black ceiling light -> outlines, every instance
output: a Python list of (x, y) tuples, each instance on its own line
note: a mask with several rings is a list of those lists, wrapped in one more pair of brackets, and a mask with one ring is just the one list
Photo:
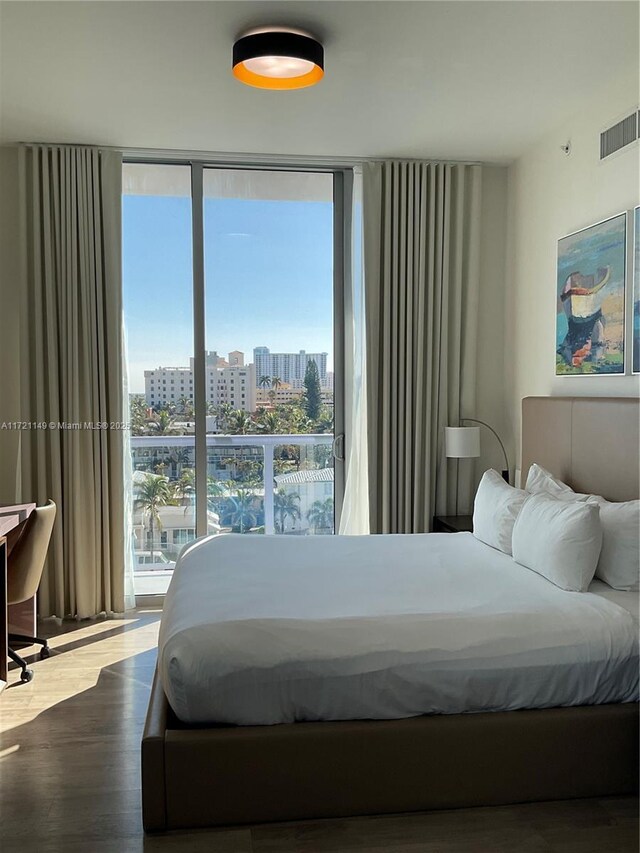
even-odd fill
[(322, 44), (308, 34), (298, 31), (274, 28), (258, 30), (246, 34), (236, 41), (233, 48), (233, 73), (236, 78), (247, 85), (265, 89), (280, 90), (298, 89), (314, 85), (320, 81), (324, 74), (324, 50)]

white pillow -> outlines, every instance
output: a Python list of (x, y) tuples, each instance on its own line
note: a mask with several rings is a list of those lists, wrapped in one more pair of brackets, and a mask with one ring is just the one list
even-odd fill
[(526, 492), (533, 494), (547, 494), (559, 500), (568, 501), (586, 501), (591, 495), (577, 493), (562, 481), (557, 478), (537, 463), (533, 463), (529, 470), (525, 487)]
[(542, 493), (527, 498), (515, 523), (513, 533), (513, 557), (516, 562), (542, 575), (560, 588), (573, 591), (586, 591), (594, 575), (602, 546), (602, 530), (599, 506), (595, 503), (560, 501)]
[(519, 512), (527, 497), (526, 492), (509, 485), (496, 470), (490, 469), (483, 474), (475, 497), (473, 517), (473, 535), (481, 541), (507, 554), (511, 554), (513, 527)]
[(640, 501), (610, 502), (601, 497), (593, 496), (590, 500), (598, 503), (600, 510), (600, 517), (603, 533), (603, 545), (595, 575), (615, 589), (624, 590), (638, 590), (640, 586)]

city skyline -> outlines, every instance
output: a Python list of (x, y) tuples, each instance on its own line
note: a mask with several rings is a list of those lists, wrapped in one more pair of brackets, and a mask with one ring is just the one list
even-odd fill
[[(245, 353), (233, 349), (225, 358), (215, 351), (205, 351), (206, 382), (206, 401), (212, 405), (231, 404), (232, 408), (254, 413), (258, 405), (271, 404), (275, 398), (280, 402), (289, 402), (300, 397), (303, 391), (308, 364), (312, 361), (316, 364), (322, 394), (333, 394), (333, 373), (326, 369), (327, 353), (308, 353), (303, 350), (297, 353), (271, 353), (267, 347), (256, 347), (253, 351), (254, 361), (245, 361)], [(181, 401), (194, 402), (194, 375), (195, 361), (192, 357), (188, 365), (161, 365), (144, 369), (144, 395), (147, 405), (154, 407), (166, 405), (179, 405)], [(278, 381), (276, 385), (264, 381), (265, 377)]]
[[(324, 356), (328, 359), (330, 354), (326, 351), (314, 353), (304, 348), (296, 351), (286, 352), (274, 352), (264, 345), (249, 349), (254, 354), (256, 350), (263, 349), (269, 350), (271, 355), (276, 356), (297, 356), (305, 353), (310, 359), (317, 355)], [(145, 367), (144, 370), (171, 369), (186, 369), (188, 370), (193, 360), (193, 356), (189, 356), (183, 364), (160, 364)], [(224, 350), (213, 349), (205, 351), (206, 355), (215, 354), (222, 358), (225, 358), (221, 354)], [(247, 351), (239, 349), (231, 349), (225, 354), (238, 353), (244, 357)], [(328, 367), (326, 372), (332, 372)], [(247, 362), (247, 364), (256, 362)]]
[[(267, 338), (272, 350), (282, 352), (328, 352), (328, 365), (333, 364), (333, 207), (330, 203), (225, 199), (206, 199), (205, 208), (206, 345), (208, 350), (251, 352)], [(193, 350), (191, 203), (189, 198), (154, 196), (124, 196), (123, 201), (123, 281), (129, 387), (130, 393), (144, 393), (144, 370), (163, 365), (188, 365)]]

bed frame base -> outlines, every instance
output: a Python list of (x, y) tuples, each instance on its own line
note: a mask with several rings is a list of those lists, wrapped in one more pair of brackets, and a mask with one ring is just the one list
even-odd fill
[(353, 721), (246, 727), (186, 727), (173, 716), (156, 671), (142, 745), (143, 826), (148, 831), (480, 806), (544, 800), (629, 794), (638, 789), (638, 704), (626, 704), (423, 717), (389, 721)]

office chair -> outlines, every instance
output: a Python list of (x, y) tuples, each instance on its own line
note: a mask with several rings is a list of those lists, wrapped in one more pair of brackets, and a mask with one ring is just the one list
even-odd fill
[[(37, 507), (29, 516), (26, 529), (9, 556), (7, 570), (7, 600), (9, 605), (27, 601), (36, 594), (42, 576), (56, 513), (56, 504), (50, 500), (45, 506)], [(21, 681), (28, 682), (33, 679), (33, 671), (28, 668), (26, 661), (17, 654), (11, 647), (12, 642), (42, 645), (41, 658), (49, 657), (49, 647), (46, 639), (18, 634), (8, 633), (9, 646), (8, 653), (11, 660), (22, 668)]]

